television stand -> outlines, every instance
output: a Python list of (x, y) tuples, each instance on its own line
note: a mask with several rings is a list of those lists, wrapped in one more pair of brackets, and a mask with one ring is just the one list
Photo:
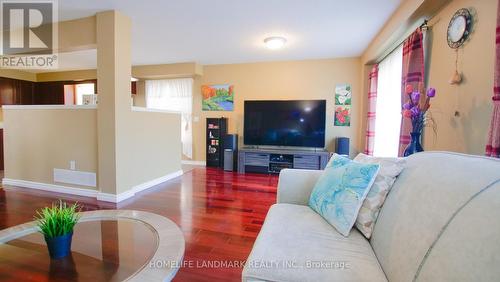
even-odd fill
[(239, 150), (238, 163), (238, 172), (241, 173), (251, 172), (256, 173), (264, 173), (269, 174), (278, 173), (285, 168), (304, 169), (317, 170), (324, 169), (329, 159), (329, 152), (325, 150), (289, 149), (272, 149), (250, 148), (243, 148)]

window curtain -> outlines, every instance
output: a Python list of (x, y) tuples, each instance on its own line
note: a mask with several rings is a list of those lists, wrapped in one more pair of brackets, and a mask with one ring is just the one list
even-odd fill
[(192, 109), (193, 97), (192, 92), (193, 82), (193, 78), (183, 78), (181, 79), (151, 80), (146, 80), (145, 84), (146, 104), (147, 108), (181, 112), (181, 132), (182, 154), (191, 159), (193, 143), (192, 139)]
[[(408, 37), (403, 44), (403, 67), (402, 76), (401, 99), (401, 108), (407, 99), (405, 91), (408, 85), (412, 85), (413, 89), (417, 90), (424, 88), (424, 55), (423, 34), (420, 28), (419, 28)], [(403, 156), (404, 151), (411, 139), (410, 135), (411, 127), (411, 121), (402, 117), (400, 131), (399, 152), (399, 156)], [(422, 95), (423, 98), (425, 95)]]
[(373, 151), (373, 155), (379, 157), (397, 157), (399, 150), (399, 141), (401, 121), (401, 92), (400, 92), (402, 73), (402, 53), (403, 49), (400, 45), (381, 61), (378, 66), (377, 93), (376, 118), (375, 122), (376, 134)]
[(369, 80), (368, 103), (367, 124), (366, 133), (365, 150), (365, 154), (369, 155), (373, 155), (375, 139), (375, 133), (376, 111), (377, 92), (378, 74), (378, 64), (373, 66), (373, 67), (369, 75)]
[(491, 120), (486, 148), (486, 155), (492, 157), (500, 157), (500, 2), (499, 0), (497, 14), (496, 37), (496, 56), (494, 74), (494, 81), (493, 98), (492, 96), (493, 104), (493, 112)]

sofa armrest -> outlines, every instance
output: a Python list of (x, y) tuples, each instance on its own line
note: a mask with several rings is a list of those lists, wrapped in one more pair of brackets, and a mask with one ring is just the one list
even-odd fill
[(279, 178), (277, 196), (277, 203), (284, 203), (304, 205), (308, 205), (309, 198), (312, 190), (317, 180), (324, 171), (318, 170), (288, 169), (282, 169), (279, 175)]

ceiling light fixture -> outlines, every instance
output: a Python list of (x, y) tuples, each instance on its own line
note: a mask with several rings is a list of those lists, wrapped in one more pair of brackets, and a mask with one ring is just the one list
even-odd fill
[(266, 43), (267, 48), (274, 50), (282, 48), (285, 44), (286, 43), (286, 39), (283, 37), (269, 37), (265, 39), (264, 40), (265, 45)]

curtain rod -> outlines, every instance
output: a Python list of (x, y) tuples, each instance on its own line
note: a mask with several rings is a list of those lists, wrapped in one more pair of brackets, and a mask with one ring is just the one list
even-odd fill
[[(393, 45), (395, 47), (388, 48), (389, 52), (381, 57), (381, 58), (376, 60), (375, 64), (378, 64), (388, 57), (390, 55), (398, 48), (402, 45), (409, 35), (404, 35), (400, 40), (396, 41), (395, 46)], [(423, 31), (427, 31), (429, 28), (428, 21), (429, 23), (428, 19), (425, 19), (421, 25), (418, 28), (422, 30)]]

